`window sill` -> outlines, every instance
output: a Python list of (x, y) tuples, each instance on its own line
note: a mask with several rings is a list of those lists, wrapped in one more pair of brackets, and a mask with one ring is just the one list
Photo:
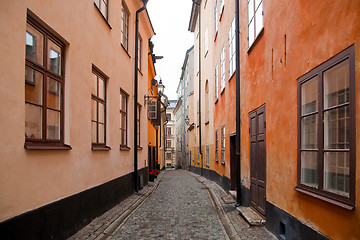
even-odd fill
[(130, 147), (126, 146), (120, 146), (120, 150), (123, 151), (129, 151), (132, 149)]
[(137, 150), (142, 150), (143, 148), (144, 147), (138, 146), (137, 145)]
[(229, 83), (231, 79), (232, 79), (236, 72), (236, 68), (234, 71), (230, 76), (228, 80)]
[(94, 151), (109, 151), (112, 149), (108, 146), (92, 146), (91, 150), (92, 149)]
[(127, 49), (126, 49), (122, 43), (121, 42), (121, 46), (125, 52), (128, 56), (130, 58), (131, 58), (130, 54), (129, 54)]
[(220, 163), (223, 165), (225, 165), (225, 161)]
[(225, 87), (221, 90), (220, 95), (222, 95), (224, 93), (225, 89)]
[(215, 99), (215, 104), (219, 103), (218, 102), (218, 98)]
[(72, 148), (70, 145), (59, 143), (35, 143), (25, 142), (24, 147), (27, 150), (72, 150)]
[(257, 35), (255, 39), (249, 47), (247, 51), (248, 54), (250, 54), (250, 53), (254, 47), (261, 38), (263, 36), (264, 28), (262, 28), (262, 29), (258, 35)]
[(109, 23), (108, 21), (101, 12), (100, 10), (95, 3), (94, 1), (94, 5), (104, 20), (110, 29), (111, 31), (112, 28)]
[(218, 30), (217, 30), (214, 37), (214, 41), (215, 43), (218, 35)]
[(224, 10), (224, 6), (222, 6), (222, 8), (220, 10), (219, 23), (222, 19), (222, 18)]
[(209, 123), (209, 121), (207, 121), (206, 120), (205, 125), (208, 125)]
[(208, 50), (206, 50), (204, 57), (205, 59), (208, 54)]
[(339, 201), (337, 200), (331, 199), (327, 197), (321, 195), (301, 188), (297, 186), (294, 190), (307, 195), (318, 199), (326, 202), (332, 204), (350, 211), (353, 210), (354, 210), (355, 207), (352, 205), (347, 204)]

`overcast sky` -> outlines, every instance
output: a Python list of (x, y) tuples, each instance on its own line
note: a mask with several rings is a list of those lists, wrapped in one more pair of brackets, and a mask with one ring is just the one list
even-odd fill
[(147, 6), (148, 12), (156, 34), (152, 39), (154, 46), (154, 53), (158, 56), (164, 56), (164, 58), (157, 61), (155, 65), (157, 74), (156, 79), (159, 80), (161, 78), (165, 86), (165, 90), (164, 94), (168, 96), (169, 100), (177, 99), (176, 90), (181, 74), (181, 69), (185, 56), (186, 51), (193, 45), (193, 34), (188, 31), (188, 27), (192, 4), (192, 0), (149, 0)]

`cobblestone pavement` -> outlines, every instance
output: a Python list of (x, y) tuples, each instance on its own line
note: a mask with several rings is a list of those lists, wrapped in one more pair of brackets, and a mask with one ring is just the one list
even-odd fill
[(182, 170), (169, 170), (161, 172), (155, 183), (150, 183), (137, 193), (132, 195), (113, 208), (94, 220), (90, 224), (68, 239), (72, 240), (85, 239), (89, 240), (122, 239), (239, 239), (264, 239), (268, 240), (277, 239), (263, 227), (250, 227), (240, 215), (236, 209), (233, 201), (229, 200), (229, 195), (218, 185), (214, 182), (193, 173)]
[(167, 171), (163, 178), (158, 189), (134, 212), (130, 218), (113, 233), (112, 239), (157, 239), (161, 238), (166, 239), (226, 239), (226, 234), (211, 200), (209, 193), (205, 187), (191, 175), (187, 171), (175, 170), (173, 171)]

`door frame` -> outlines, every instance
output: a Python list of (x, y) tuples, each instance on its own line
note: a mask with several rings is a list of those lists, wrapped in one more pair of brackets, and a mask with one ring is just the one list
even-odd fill
[(237, 182), (237, 167), (238, 165), (236, 163), (237, 158), (236, 157), (236, 133), (234, 133), (229, 136), (230, 150), (230, 190), (235, 190), (236, 192)]

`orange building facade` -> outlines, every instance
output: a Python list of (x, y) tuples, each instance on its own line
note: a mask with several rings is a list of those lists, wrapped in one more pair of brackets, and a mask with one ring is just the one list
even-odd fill
[[(282, 239), (360, 239), (359, 182), (360, 171), (357, 163), (359, 148), (359, 99), (360, 53), (358, 45), (360, 40), (360, 6), (358, 1), (295, 1), (289, 6), (280, 1), (237, 1), (208, 1), (194, 2), (188, 30), (194, 32), (195, 103), (201, 94), (201, 114), (202, 159), (196, 152), (200, 142), (198, 138), (194, 141), (195, 158), (191, 170), (218, 182), (225, 190), (236, 190), (236, 173), (240, 173), (241, 195), (237, 196), (242, 206), (249, 206), (266, 220), (266, 228)], [(239, 61), (240, 96), (236, 96), (236, 63), (232, 62), (233, 50), (235, 2), (239, 5)], [(240, 98), (241, 127), (240, 150), (240, 172), (236, 167), (236, 97)], [(209, 123), (205, 120), (207, 112), (206, 99), (210, 99), (210, 110)], [(208, 165), (205, 153), (207, 144), (211, 146)], [(197, 64), (199, 53), (199, 35), (201, 44), (200, 64)], [(206, 82), (210, 84), (210, 93), (207, 97)], [(198, 22), (199, 10), (198, 2), (200, 6), (201, 23)], [(200, 65), (200, 77), (197, 72), (197, 65)], [(207, 134), (213, 134), (213, 140), (209, 139)], [(197, 87), (200, 78), (201, 91)], [(195, 116), (198, 108), (194, 103)]]
[[(0, 6), (1, 31), (0, 35), (1, 53), (0, 57), (2, 78), (1, 101), (9, 103), (0, 110), (1, 122), (0, 127), (2, 135), (0, 182), (0, 231), (5, 238), (62, 239), (69, 237), (100, 214), (109, 209), (148, 182), (148, 136), (147, 107), (143, 102), (143, 96), (148, 93), (147, 82), (153, 72), (148, 69), (148, 59), (149, 39), (155, 34), (146, 10), (139, 14), (139, 47), (135, 51), (135, 12), (143, 6), (143, 1), (96, 1), (64, 1), (1, 1)], [(134, 52), (138, 50), (138, 118), (134, 120)], [(138, 124), (138, 143), (134, 146), (134, 121)], [(134, 151), (137, 151), (137, 164), (134, 163)]]

